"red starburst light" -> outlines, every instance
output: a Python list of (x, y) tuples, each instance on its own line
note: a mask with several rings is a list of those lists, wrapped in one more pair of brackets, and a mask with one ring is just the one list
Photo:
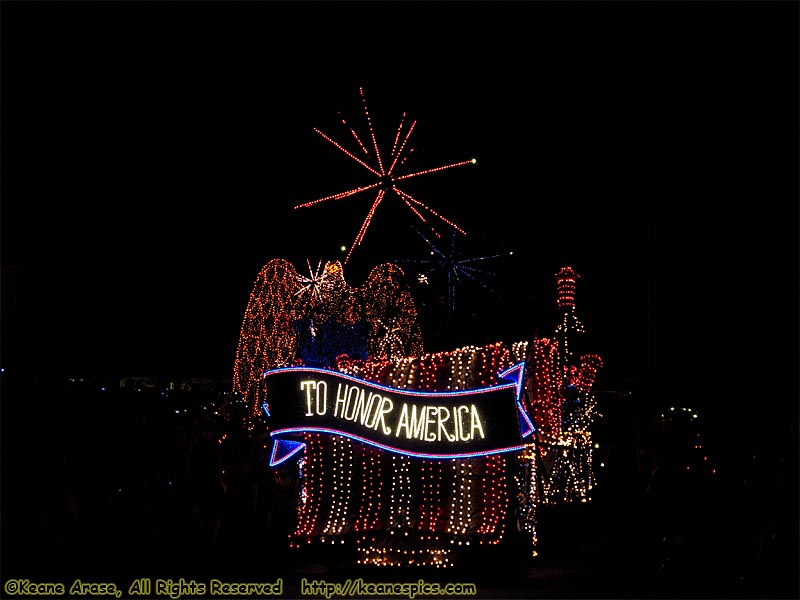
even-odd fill
[(398, 182), (418, 176), (476, 163), (476, 158), (451, 164), (409, 173), (402, 173), (402, 167), (413, 151), (407, 143), (415, 126), (416, 120), (406, 127), (406, 112), (401, 117), (387, 161), (384, 161), (376, 138), (363, 89), (359, 88), (369, 133), (369, 143), (365, 144), (355, 130), (342, 117), (342, 122), (349, 130), (358, 148), (355, 154), (317, 128), (313, 130), (334, 146), (366, 169), (377, 179), (373, 183), (297, 205), (294, 209), (310, 207), (326, 201), (340, 200), (365, 191), (376, 190), (376, 196), (344, 261), (345, 265), (356, 247), (360, 245), (378, 207), (389, 192), (393, 192), (422, 221), (428, 225), (437, 237), (441, 237), (421, 211), (427, 211), (428, 215), (435, 217), (460, 233), (467, 235), (463, 229), (419, 200), (397, 187)]

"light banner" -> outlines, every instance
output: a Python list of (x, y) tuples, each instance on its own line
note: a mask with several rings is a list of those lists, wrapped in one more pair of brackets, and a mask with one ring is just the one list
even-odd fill
[(534, 426), (519, 401), (524, 363), (519, 364), (499, 374), (499, 379), (509, 379), (509, 383), (477, 389), (442, 392), (408, 390), (381, 385), (334, 371), (307, 367), (286, 367), (265, 372), (268, 402), (262, 407), (270, 419), (269, 423), (274, 443), (270, 466), (276, 466), (304, 448), (301, 433), (316, 432), (342, 436), (392, 452), (418, 457), (437, 459), (466, 458), (519, 450), (525, 447), (521, 440), (533, 432)]

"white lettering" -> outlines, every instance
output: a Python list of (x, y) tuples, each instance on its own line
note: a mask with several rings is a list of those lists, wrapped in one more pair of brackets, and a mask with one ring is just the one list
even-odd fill
[(438, 407), (438, 417), (437, 440), (441, 441), (443, 435), (448, 441), (453, 442), (456, 438), (445, 430), (445, 423), (450, 419), (450, 415), (446, 407)]
[(363, 401), (365, 395), (365, 391), (353, 386), (347, 394), (347, 401), (344, 418), (352, 421), (356, 419), (357, 405), (359, 400)]
[(477, 409), (475, 405), (471, 405), (471, 432), (470, 437), (474, 438), (475, 430), (479, 432), (482, 439), (485, 437), (479, 415)]
[(315, 386), (315, 382), (311, 381), (302, 381), (300, 384), (301, 391), (305, 390), (306, 392), (307, 411), (305, 416), (312, 416), (311, 407), (311, 389)]
[(387, 426), (384, 419), (386, 414), (392, 411), (393, 407), (393, 402), (386, 396), (381, 397), (376, 410), (378, 414), (373, 428), (377, 430), (378, 426), (380, 425), (384, 435), (389, 435), (392, 431), (390, 427)]
[(425, 425), (425, 441), (436, 441), (436, 436), (435, 432), (430, 430), (430, 426), (434, 424), (435, 418), (433, 412), (438, 411), (438, 407), (427, 406), (422, 409), (426, 412)]
[(418, 418), (416, 414), (417, 409), (416, 405), (412, 405), (411, 419), (412, 431), (411, 429), (412, 437), (419, 439), (423, 439), (425, 427), (426, 412), (424, 408), (420, 409)]
[(300, 382), (300, 387), (301, 391), (305, 390), (306, 394), (307, 411), (305, 416), (313, 416), (312, 411), (312, 389), (315, 393), (314, 397), (315, 403), (314, 409), (317, 415), (323, 415), (326, 413), (327, 393), (327, 382), (321, 380), (316, 382), (312, 381), (304, 381)]
[[(366, 427), (372, 428), (377, 417), (377, 411), (370, 413), (375, 397), (381, 397), (373, 392), (370, 392), (368, 400), (364, 401), (364, 394), (360, 398), (359, 415), (361, 424)], [(372, 423), (369, 419), (370, 414), (372, 414)]]
[(395, 438), (404, 435), (406, 439), (414, 439), (433, 442), (435, 441), (460, 442), (470, 441), (478, 436), (485, 438), (481, 420), (476, 405), (463, 405), (450, 407), (444, 406), (422, 406), (410, 405), (402, 404), (395, 431)]
[(343, 384), (339, 383), (337, 389), (335, 408), (334, 412), (334, 416), (340, 417), (345, 413), (346, 397), (349, 387), (350, 386), (345, 385), (344, 393), (342, 393), (342, 385)]
[[(477, 438), (486, 439), (477, 405), (437, 406), (402, 403), (394, 430), (394, 436), (398, 438), (402, 435), (407, 439), (414, 439), (429, 442), (468, 442)], [(338, 383), (333, 416), (359, 424), (363, 427), (388, 435), (392, 434), (393, 410), (395, 405), (391, 398), (358, 386)], [(300, 389), (305, 403), (306, 417), (323, 416), (327, 411), (327, 400), (328, 382), (321, 380), (300, 381)]]
[(460, 441), (468, 441), (471, 439), (471, 435), (464, 436), (464, 432), (467, 431), (463, 420), (462, 413), (469, 413), (469, 408), (463, 405), (456, 408), (457, 415), (456, 419), (458, 423), (459, 437)]
[(327, 411), (327, 382), (321, 380), (317, 382), (315, 410), (317, 415), (325, 415)]

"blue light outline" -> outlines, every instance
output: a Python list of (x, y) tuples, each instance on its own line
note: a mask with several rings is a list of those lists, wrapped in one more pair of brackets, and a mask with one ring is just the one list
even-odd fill
[[(498, 372), (498, 377), (502, 379), (508, 379), (514, 382), (517, 388), (516, 397), (517, 402), (519, 402), (523, 385), (524, 362), (519, 362), (504, 371)], [(517, 374), (514, 374), (515, 370)]]
[(521, 436), (523, 439), (528, 436), (532, 434), (536, 429), (521, 403), (522, 402), (517, 401), (518, 410), (522, 417), (524, 418), (525, 422), (529, 428), (526, 432), (522, 433), (521, 431)]
[[(447, 454), (416, 452), (397, 448), (384, 444), (379, 443), (369, 439), (336, 429), (321, 427), (295, 427), (276, 430), (269, 433), (273, 437), (283, 434), (300, 433), (308, 432), (325, 433), (348, 438), (391, 452), (416, 458), (445, 459), (471, 458), (521, 450), (525, 448), (525, 444), (490, 450), (476, 451), (467, 453)], [(285, 440), (275, 439), (275, 444)], [(293, 454), (293, 453), (285, 457), (281, 462)], [(273, 457), (276, 452), (273, 446)]]
[[(271, 466), (276, 466), (284, 462), (302, 450), (306, 445), (305, 443), (291, 440), (284, 440), (276, 439), (274, 442), (269, 464)], [(277, 453), (278, 447), (281, 443), (286, 444), (293, 448), (293, 449), (284, 455), (281, 459), (276, 461), (275, 458)]]

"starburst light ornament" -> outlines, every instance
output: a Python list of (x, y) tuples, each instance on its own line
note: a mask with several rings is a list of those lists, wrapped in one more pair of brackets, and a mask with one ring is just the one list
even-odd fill
[(405, 264), (416, 265), (422, 268), (416, 277), (419, 284), (428, 284), (435, 274), (443, 275), (447, 283), (447, 309), (449, 319), (455, 315), (456, 288), (462, 285), (467, 278), (495, 296), (500, 295), (486, 283), (486, 279), (494, 274), (489, 271), (476, 267), (475, 263), (513, 255), (513, 251), (489, 255), (469, 257), (464, 256), (456, 247), (456, 238), (455, 233), (451, 234), (449, 248), (438, 246), (421, 232), (416, 232), (423, 239), (430, 249), (430, 259), (401, 259), (394, 261), (401, 265)]
[(298, 286), (295, 296), (304, 296), (311, 302), (320, 300), (325, 289), (330, 286), (328, 269), (323, 268), (322, 264), (322, 260), (319, 260), (316, 270), (312, 269), (310, 262), (307, 258), (307, 264), (309, 273), (308, 277), (299, 273), (297, 278)]
[(355, 248), (361, 244), (378, 207), (386, 197), (393, 195), (397, 197), (423, 222), (439, 237), (429, 219), (433, 217), (460, 233), (466, 235), (465, 231), (457, 225), (399, 187), (398, 183), (411, 178), (457, 167), (478, 163), (475, 158), (428, 169), (410, 172), (406, 172), (403, 167), (413, 150), (409, 145), (409, 139), (416, 125), (416, 121), (406, 125), (406, 113), (403, 113), (388, 155), (381, 152), (372, 123), (362, 86), (359, 90), (362, 100), (369, 137), (363, 139), (349, 123), (342, 117), (342, 123), (349, 131), (353, 139), (354, 151), (349, 150), (316, 127), (314, 131), (335, 147), (368, 171), (373, 179), (372, 183), (296, 205), (295, 209), (311, 207), (323, 202), (339, 200), (364, 192), (371, 192), (375, 194), (374, 200), (353, 242), (349, 247), (344, 263), (348, 262)]

